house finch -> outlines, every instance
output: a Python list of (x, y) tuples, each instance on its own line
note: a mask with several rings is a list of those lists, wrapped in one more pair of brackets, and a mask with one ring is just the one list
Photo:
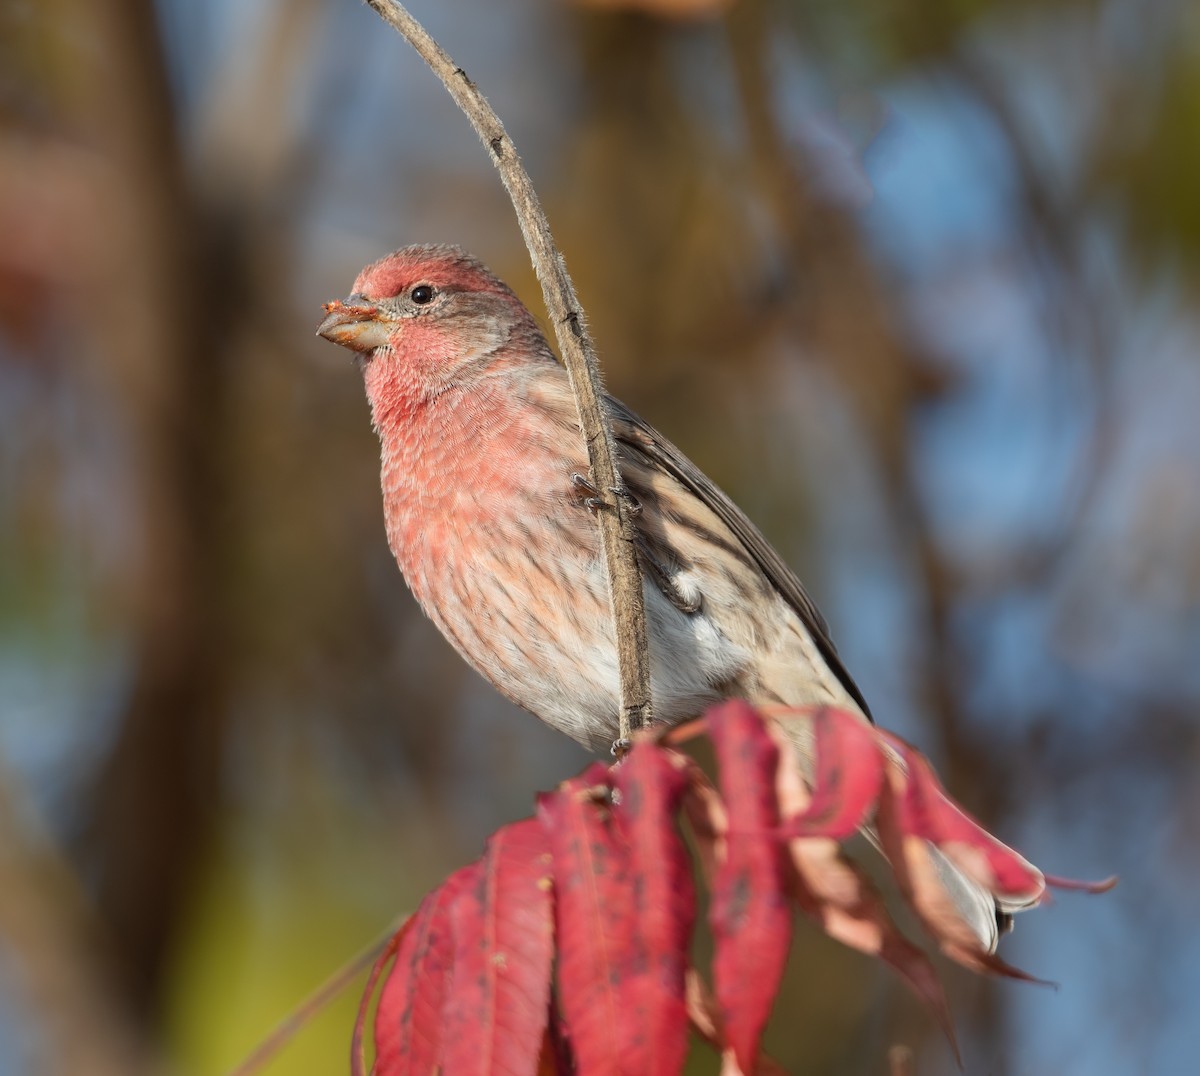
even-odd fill
[[(329, 304), (319, 334), (356, 352), (382, 451), (382, 485), (388, 542), (410, 588), (429, 617), (468, 662), (508, 698), (592, 749), (607, 749), (618, 734), (619, 668), (603, 558), (593, 513), (598, 493), (587, 484), (588, 460), (569, 381), (532, 316), (511, 290), (478, 261), (453, 246), (411, 246), (364, 268), (347, 300)], [(654, 712), (665, 723), (689, 718), (727, 696), (794, 706), (827, 703), (870, 717), (864, 698), (839, 658), (826, 624), (799, 581), (744, 513), (668, 440), (617, 400), (608, 400), (624, 483), (637, 506), (638, 556), (643, 575)], [(998, 938), (997, 910), (992, 897), (941, 859), (947, 886), (988, 951)]]

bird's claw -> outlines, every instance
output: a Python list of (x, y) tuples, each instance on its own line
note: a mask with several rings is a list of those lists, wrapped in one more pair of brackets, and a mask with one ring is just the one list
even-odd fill
[[(574, 489), (587, 495), (581, 503), (590, 511), (595, 512), (602, 508), (610, 508), (614, 506), (601, 497), (601, 490), (594, 485), (590, 480), (581, 473), (573, 472), (569, 478)], [(624, 486), (611, 486), (608, 491), (615, 496), (625, 500), (628, 505), (630, 516), (638, 516), (642, 511), (642, 505)]]
[(577, 472), (573, 472), (570, 477), (571, 483), (575, 490), (587, 494), (582, 501), (583, 506), (593, 513), (609, 506), (600, 496), (600, 491), (588, 478)]

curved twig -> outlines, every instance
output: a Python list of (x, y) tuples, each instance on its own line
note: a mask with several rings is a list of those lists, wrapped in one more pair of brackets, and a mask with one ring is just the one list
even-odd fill
[(467, 74), (396, 0), (367, 0), (368, 5), (409, 42), (440, 80), (472, 124), (491, 155), (515, 209), (554, 327), (559, 351), (573, 388), (589, 458), (592, 484), (601, 492), (606, 509), (596, 512), (604, 554), (615, 626), (620, 676), (620, 741), (628, 741), (632, 731), (652, 724), (648, 647), (641, 577), (634, 546), (635, 534), (630, 500), (624, 496), (598, 362), (572, 282), (550, 232), (548, 221), (532, 184), (499, 118)]

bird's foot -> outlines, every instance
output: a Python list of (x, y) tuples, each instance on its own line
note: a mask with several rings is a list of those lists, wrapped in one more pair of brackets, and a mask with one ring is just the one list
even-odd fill
[(600, 495), (601, 491), (585, 476), (577, 472), (573, 472), (570, 477), (571, 485), (576, 493), (583, 495), (582, 506), (594, 513), (602, 508), (612, 507), (604, 501)]

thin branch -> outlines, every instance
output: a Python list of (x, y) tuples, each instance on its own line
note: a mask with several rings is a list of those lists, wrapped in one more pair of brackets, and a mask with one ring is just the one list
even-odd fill
[(607, 507), (597, 513), (614, 617), (620, 676), (620, 740), (628, 741), (631, 731), (652, 724), (648, 649), (641, 575), (634, 545), (636, 534), (632, 518), (632, 502), (624, 495), (598, 362), (572, 282), (550, 232), (548, 221), (530, 180), (500, 120), (463, 69), (458, 66), (401, 4), (391, 0), (366, 0), (371, 7), (415, 48), (463, 111), (490, 152), (515, 209), (554, 327), (560, 353), (572, 386), (587, 447), (593, 485), (602, 492)]
[(333, 973), (278, 1024), (266, 1038), (232, 1071), (228, 1076), (253, 1076), (263, 1070), (269, 1062), (273, 1061), (292, 1040), (348, 988), (357, 979), (378, 960), (383, 952), (392, 946), (401, 924), (393, 923), (388, 928), (384, 936), (376, 939)]

